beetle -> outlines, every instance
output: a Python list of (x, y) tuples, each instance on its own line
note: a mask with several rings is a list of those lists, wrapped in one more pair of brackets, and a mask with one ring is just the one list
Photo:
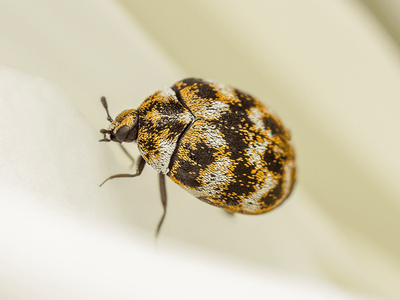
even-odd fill
[(290, 194), (296, 180), (295, 152), (291, 142), (291, 135), (274, 113), (256, 98), (235, 88), (212, 81), (195, 78), (188, 78), (176, 83), (171, 87), (165, 87), (147, 98), (137, 109), (129, 109), (122, 112), (113, 120), (110, 116), (105, 98), (101, 99), (111, 125), (106, 129), (99, 130), (105, 137), (99, 141), (123, 143), (130, 142), (137, 142), (140, 154), (135, 174), (117, 174), (106, 179), (102, 184), (110, 179), (121, 177), (135, 177), (141, 174), (146, 163), (159, 173), (161, 197), (164, 211), (156, 231), (158, 235), (166, 213), (167, 197), (165, 185), (165, 175), (200, 200), (223, 209), (231, 213), (238, 213), (254, 215), (266, 213), (280, 205)]

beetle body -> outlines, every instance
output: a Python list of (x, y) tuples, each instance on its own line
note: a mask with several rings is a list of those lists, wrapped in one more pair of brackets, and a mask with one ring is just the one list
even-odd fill
[(189, 78), (176, 83), (170, 88), (165, 88), (148, 97), (137, 110), (128, 110), (119, 114), (108, 130), (102, 131), (109, 134), (111, 140), (118, 142), (137, 142), (140, 153), (144, 160), (157, 171), (166, 175), (198, 199), (231, 212), (247, 214), (259, 214), (267, 212), (278, 206), (289, 196), (296, 179), (295, 154), (290, 141), (290, 134), (275, 115), (257, 99), (232, 87), (201, 79)]

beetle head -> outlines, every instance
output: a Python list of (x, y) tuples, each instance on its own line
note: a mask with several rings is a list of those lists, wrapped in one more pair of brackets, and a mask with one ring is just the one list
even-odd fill
[(115, 120), (110, 117), (107, 104), (105, 97), (101, 97), (101, 101), (107, 113), (107, 118), (111, 123), (108, 129), (101, 129), (100, 132), (104, 135), (104, 139), (100, 140), (106, 142), (112, 141), (120, 143), (125, 142), (132, 142), (137, 139), (138, 131), (138, 114), (136, 110), (132, 109), (126, 110), (122, 112), (117, 116)]

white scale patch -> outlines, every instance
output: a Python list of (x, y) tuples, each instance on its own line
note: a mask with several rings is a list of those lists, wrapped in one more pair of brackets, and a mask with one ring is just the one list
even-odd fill
[(210, 106), (204, 106), (203, 105), (199, 111), (203, 118), (204, 117), (206, 119), (214, 119), (218, 118), (221, 114), (223, 112), (228, 110), (229, 109), (229, 105), (225, 103), (219, 102), (221, 101), (215, 101), (217, 102), (213, 102)]
[[(277, 181), (273, 178), (271, 174), (267, 174), (267, 178), (261, 186), (258, 184), (255, 185), (256, 191), (248, 197), (241, 197), (243, 210), (250, 213), (254, 212), (260, 209), (261, 205), (259, 201), (261, 198), (277, 185)], [(246, 157), (248, 157), (250, 162), (254, 164), (256, 168), (262, 168), (261, 162), (267, 149), (269, 143), (266, 139), (263, 143), (250, 143), (249, 146), (246, 150)], [(253, 122), (257, 125), (253, 114)]]
[(176, 140), (172, 141), (164, 140), (165, 139), (160, 139), (159, 146), (160, 152), (159, 159), (156, 159), (152, 158), (149, 162), (153, 169), (164, 174), (168, 174), (169, 170), (168, 166), (173, 152), (176, 146)]
[(233, 163), (227, 158), (222, 158), (217, 161), (213, 163), (208, 166), (202, 179), (202, 186), (196, 189), (184, 188), (189, 192), (196, 197), (214, 197), (218, 195), (218, 194), (223, 191), (219, 189), (218, 186), (223, 186), (229, 183), (233, 176), (229, 174), (229, 169)]
[(231, 87), (223, 84), (218, 83), (212, 80), (203, 80), (206, 82), (211, 84), (215, 86), (216, 90), (218, 91), (225, 96), (229, 98), (234, 98), (235, 96)]
[(256, 129), (260, 130), (270, 138), (274, 138), (273, 137), (271, 130), (266, 130), (263, 120), (263, 115), (261, 111), (257, 108), (253, 107), (250, 111), (249, 118), (255, 125)]
[(256, 129), (260, 130), (265, 131), (265, 127), (263, 122), (262, 119), (262, 114), (260, 110), (254, 107), (252, 109), (251, 107), (250, 113), (248, 116), (251, 121), (255, 124), (256, 128)]
[(249, 158), (250, 162), (256, 165), (256, 169), (262, 167), (260, 163), (261, 159), (262, 160), (269, 143), (266, 139), (263, 143), (253, 143), (249, 144), (249, 147), (245, 150), (246, 154)]
[(180, 121), (183, 121), (188, 124), (189, 123), (193, 121), (193, 118), (190, 112), (186, 110), (184, 114), (180, 114), (177, 119)]
[(169, 87), (166, 86), (161, 89), (160, 96), (165, 97), (163, 98), (173, 97), (177, 102), (178, 100), (176, 96), (176, 93)]
[(270, 173), (269, 175), (268, 173), (267, 178), (262, 186), (256, 185), (256, 192), (254, 193), (250, 196), (246, 198), (245, 197), (241, 197), (243, 210), (250, 213), (259, 210), (261, 205), (260, 206), (259, 200), (260, 200), (262, 196), (266, 194), (277, 185), (277, 182)]
[(226, 141), (218, 132), (215, 127), (208, 124), (203, 124), (202, 126), (203, 130), (206, 140), (206, 144), (211, 147), (219, 147), (223, 145), (226, 145)]
[[(259, 210), (261, 205), (260, 205), (259, 201), (263, 195), (267, 193), (276, 186), (277, 182), (272, 176), (271, 174), (267, 174), (267, 178), (262, 186), (258, 185), (259, 184), (255, 185), (257, 191), (248, 197), (241, 197), (243, 210), (250, 213)], [(246, 155), (251, 163), (255, 164), (255, 168), (261, 168), (262, 166), (260, 163), (267, 149), (269, 143), (266, 139), (263, 143), (253, 143), (249, 144), (249, 146), (246, 150)]]

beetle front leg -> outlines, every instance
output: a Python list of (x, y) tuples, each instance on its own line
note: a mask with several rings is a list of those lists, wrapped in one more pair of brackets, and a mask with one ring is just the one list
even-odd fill
[(134, 166), (135, 162), (134, 158), (132, 156), (126, 149), (122, 144), (121, 142), (120, 144), (119, 144), (124, 153), (126, 154), (131, 161), (132, 162), (130, 168), (132, 168)]
[(100, 187), (106, 182), (111, 179), (115, 178), (130, 177), (135, 177), (140, 176), (145, 166), (145, 161), (142, 156), (140, 156), (137, 162), (137, 166), (136, 173), (134, 174), (118, 174), (111, 176), (104, 181), (100, 185)]

